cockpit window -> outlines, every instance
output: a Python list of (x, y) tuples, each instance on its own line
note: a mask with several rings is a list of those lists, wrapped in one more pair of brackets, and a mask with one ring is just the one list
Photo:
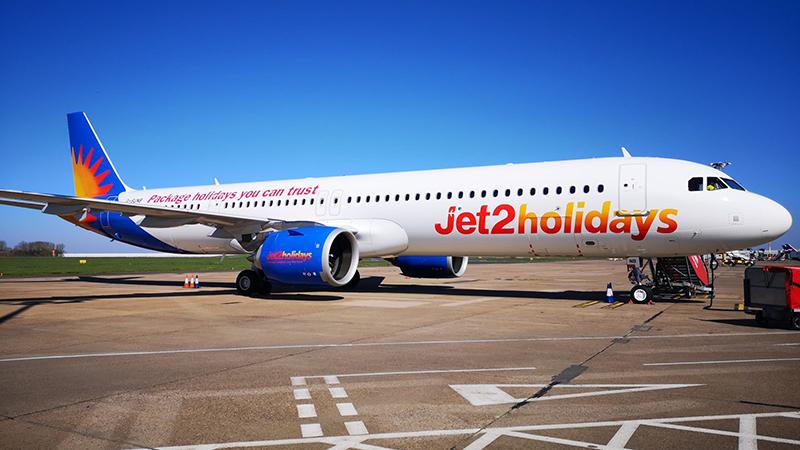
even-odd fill
[(730, 187), (737, 190), (745, 191), (746, 189), (737, 182), (731, 179), (725, 178), (721, 179)]
[(722, 180), (716, 177), (708, 177), (707, 180), (706, 186), (706, 190), (711, 191), (715, 190), (724, 189), (728, 187), (722, 182)]
[(703, 189), (703, 178), (701, 177), (694, 177), (689, 180), (688, 185), (688, 190), (691, 191), (702, 191)]

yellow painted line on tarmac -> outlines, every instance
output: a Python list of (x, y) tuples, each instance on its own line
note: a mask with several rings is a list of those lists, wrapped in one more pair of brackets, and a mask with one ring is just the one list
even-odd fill
[(616, 307), (614, 306), (622, 302), (612, 302), (614, 303), (607, 304), (600, 309), (608, 309)]
[(615, 309), (623, 306), (627, 304), (624, 302), (617, 302), (609, 307), (611, 307), (611, 309)]
[(596, 304), (600, 302), (598, 301), (589, 301), (576, 305), (572, 306), (574, 307), (579, 308), (585, 308)]

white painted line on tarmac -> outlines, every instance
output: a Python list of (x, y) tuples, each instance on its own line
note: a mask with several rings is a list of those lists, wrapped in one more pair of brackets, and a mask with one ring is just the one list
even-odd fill
[(306, 385), (306, 381), (304, 377), (291, 377), (291, 382), (292, 386), (304, 386)]
[(312, 424), (301, 424), (301, 434), (303, 438), (316, 437), (323, 436), (321, 425), (317, 423)]
[[(674, 389), (703, 386), (702, 384), (574, 384), (556, 384), (548, 395), (532, 399), (524, 398), (516, 398), (506, 392), (501, 388), (542, 388), (549, 385), (543, 384), (458, 384), (448, 386), (458, 393), (474, 406), (480, 406), (526, 402), (536, 402), (596, 396), (634, 393), (670, 389)], [(556, 390), (584, 389), (588, 388), (598, 390), (567, 394), (555, 394)]]
[(798, 334), (794, 331), (771, 331), (767, 332), (757, 332), (725, 333), (710, 334), (706, 333), (671, 335), (582, 336), (482, 339), (380, 342), (279, 345), (239, 347), (230, 347), (144, 351), (117, 352), (24, 356), (0, 359), (0, 363), (8, 362), (110, 357), (122, 357), (183, 354), (217, 352), (236, 352), (299, 349), (330, 348), (347, 348), (399, 346), (451, 345), (527, 342), (551, 342), (626, 339), (670, 339), (695, 338), (737, 337)]
[(345, 426), (349, 435), (353, 436), (356, 435), (367, 435), (368, 431), (363, 421), (351, 421), (349, 422), (345, 422)]
[(754, 359), (730, 360), (721, 360), (699, 361), (670, 362), (654, 363), (646, 363), (642, 366), (665, 366), (688, 365), (700, 365), (723, 364), (743, 363), (764, 362), (800, 361), (800, 357), (795, 358), (776, 358)]
[(297, 404), (298, 418), (310, 418), (317, 417), (317, 413), (313, 404)]
[(797, 343), (786, 343), (774, 344), (777, 346), (800, 346), (800, 342), (795, 342)]
[(294, 395), (294, 399), (297, 400), (306, 400), (311, 399), (311, 397), (309, 389), (303, 388), (301, 389), (294, 389), (293, 393)]
[[(405, 375), (426, 374), (449, 373), (489, 372), (498, 371), (518, 371), (535, 370), (535, 367), (513, 367), (509, 368), (490, 368), (468, 369), (451, 369), (429, 370), (407, 371), (383, 372), (361, 373), (338, 374), (334, 376), (340, 378), (353, 377), (367, 377), (384, 376)], [(331, 375), (312, 375), (303, 377), (304, 378), (324, 378)]]
[[(305, 446), (312, 444), (321, 444), (331, 448), (365, 448), (364, 440), (370, 440), (372, 445), (379, 446), (373, 441), (436, 437), (473, 435), (480, 434), (478, 441), (485, 445), (469, 446), (470, 449), (481, 449), (490, 444), (499, 437), (504, 436), (538, 440), (543, 437), (529, 433), (544, 430), (574, 430), (613, 427), (623, 427), (630, 424), (667, 428), (704, 434), (713, 434), (734, 437), (744, 435), (761, 441), (800, 445), (800, 441), (764, 435), (752, 435), (743, 431), (735, 432), (677, 425), (681, 423), (726, 420), (739, 420), (743, 416), (751, 416), (756, 419), (780, 417), (800, 418), (798, 411), (781, 413), (732, 414), (728, 415), (679, 417), (640, 419), (591, 422), (563, 423), (501, 427), (454, 429), (438, 429), (415, 431), (367, 434), (358, 438), (346, 435), (325, 437), (314, 439), (282, 439), (195, 444), (160, 448), (164, 450), (185, 450), (284, 446), (290, 445)], [(610, 448), (608, 444), (603, 444), (570, 440), (568, 445), (590, 448)], [(489, 439), (483, 439), (487, 435), (491, 435)]]
[(612, 438), (606, 445), (610, 448), (624, 448), (634, 433), (635, 433), (639, 426), (639, 423), (633, 422), (627, 422), (622, 425), (615, 434)]
[(336, 405), (340, 415), (345, 417), (350, 416), (357, 416), (358, 414), (355, 407), (352, 403), (337, 403)]
[(473, 300), (469, 300), (453, 302), (449, 302), (441, 305), (443, 307), (451, 307), (460, 306), (478, 303), (487, 301), (492, 299), (475, 299)]
[(741, 416), (739, 420), (739, 436), (738, 440), (739, 450), (756, 450), (758, 446), (755, 436), (757, 435), (756, 426), (756, 418), (753, 416)]
[(328, 375), (323, 377), (326, 384), (330, 384), (328, 385), (335, 384), (339, 384), (339, 380), (338, 380), (337, 376), (332, 375)]
[(348, 396), (344, 388), (338, 387), (334, 387), (336, 388), (329, 388), (330, 395), (334, 398), (347, 398)]

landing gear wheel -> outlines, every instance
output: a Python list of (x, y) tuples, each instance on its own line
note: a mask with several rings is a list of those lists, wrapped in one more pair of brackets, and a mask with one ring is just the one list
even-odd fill
[(356, 271), (352, 279), (342, 287), (342, 288), (346, 290), (350, 290), (356, 288), (360, 281), (360, 275), (359, 271)]
[(240, 295), (251, 296), (260, 291), (261, 284), (261, 280), (258, 274), (252, 270), (244, 270), (237, 275), (236, 286), (237, 291)]
[(652, 301), (654, 296), (651, 288), (647, 286), (641, 285), (636, 285), (631, 289), (630, 294), (630, 299), (635, 303), (640, 304), (644, 304), (648, 303)]

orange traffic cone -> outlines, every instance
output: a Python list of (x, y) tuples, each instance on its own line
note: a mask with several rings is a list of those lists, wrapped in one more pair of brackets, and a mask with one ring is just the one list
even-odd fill
[(196, 274), (194, 280), (194, 288), (200, 288), (199, 275)]
[(189, 277), (189, 288), (194, 288), (194, 277), (193, 279), (190, 275)]
[(187, 275), (185, 275), (184, 288), (189, 288), (190, 286), (189, 280), (189, 276)]

